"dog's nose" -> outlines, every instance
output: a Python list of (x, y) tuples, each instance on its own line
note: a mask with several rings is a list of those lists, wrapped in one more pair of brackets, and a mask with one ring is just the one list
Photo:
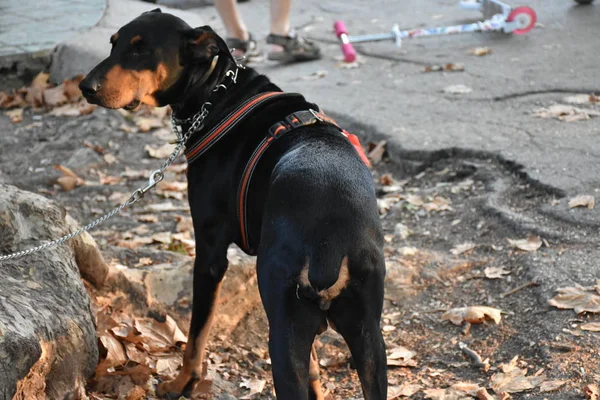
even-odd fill
[(88, 77), (83, 80), (79, 83), (79, 88), (85, 97), (92, 96), (94, 96), (100, 90), (101, 86), (101, 84), (96, 80)]

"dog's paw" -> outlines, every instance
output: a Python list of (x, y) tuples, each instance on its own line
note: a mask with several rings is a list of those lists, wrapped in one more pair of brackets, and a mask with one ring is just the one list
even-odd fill
[(164, 399), (171, 400), (177, 400), (182, 397), (190, 398), (194, 388), (199, 379), (193, 376), (189, 377), (185, 377), (180, 374), (176, 379), (170, 381), (164, 382), (159, 383), (156, 392), (158, 396)]

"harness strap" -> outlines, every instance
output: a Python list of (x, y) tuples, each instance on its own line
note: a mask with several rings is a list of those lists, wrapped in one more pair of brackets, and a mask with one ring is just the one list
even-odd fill
[(247, 214), (246, 212), (248, 191), (251, 179), (257, 164), (262, 156), (274, 141), (282, 135), (292, 130), (302, 126), (306, 126), (318, 123), (325, 123), (334, 126), (339, 129), (341, 134), (347, 138), (357, 151), (362, 161), (369, 167), (370, 163), (363, 150), (357, 137), (345, 131), (331, 118), (321, 112), (310, 109), (298, 111), (288, 115), (284, 120), (276, 123), (271, 126), (268, 132), (268, 136), (263, 139), (250, 158), (243, 172), (238, 191), (238, 219), (240, 227), (242, 246), (248, 253), (253, 254), (254, 251), (250, 245), (248, 237), (248, 231)]
[(245, 102), (233, 111), (209, 132), (198, 142), (184, 151), (189, 165), (200, 157), (217, 142), (247, 117), (256, 109), (273, 99), (287, 97), (301, 97), (301, 95), (295, 93), (273, 92), (264, 92), (256, 95)]

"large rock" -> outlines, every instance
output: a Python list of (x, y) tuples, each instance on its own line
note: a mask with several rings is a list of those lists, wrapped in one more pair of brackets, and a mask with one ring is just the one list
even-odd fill
[[(85, 235), (62, 245), (15, 260), (0, 262), (0, 400), (11, 399), (50, 399), (77, 398), (83, 393), (86, 380), (93, 374), (98, 358), (97, 336), (90, 307), (90, 301), (80, 276), (80, 270), (90, 282), (101, 285), (106, 278), (108, 270), (90, 235)], [(58, 237), (78, 227), (63, 209), (47, 199), (33, 193), (22, 191), (12, 186), (0, 183), (0, 255), (29, 248)]]

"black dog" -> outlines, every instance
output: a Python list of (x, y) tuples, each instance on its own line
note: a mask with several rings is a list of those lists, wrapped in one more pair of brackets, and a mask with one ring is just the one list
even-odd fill
[(362, 158), (342, 131), (300, 95), (284, 93), (266, 77), (237, 65), (225, 43), (209, 26), (192, 29), (181, 19), (157, 10), (142, 15), (123, 27), (111, 37), (112, 49), (109, 57), (96, 66), (79, 85), (87, 101), (109, 108), (133, 109), (142, 103), (158, 106), (171, 105), (184, 133), (190, 131), (186, 145), (188, 160), (189, 200), (196, 238), (196, 256), (194, 269), (192, 321), (182, 369), (176, 380), (160, 384), (159, 394), (187, 394), (201, 375), (204, 351), (222, 279), (228, 265), (226, 255), (228, 246), (234, 242), (250, 254), (256, 254), (259, 289), (269, 322), (269, 348), (277, 397), (284, 400), (322, 399), (315, 351), (311, 348), (315, 336), (326, 328), (328, 323), (342, 335), (350, 348), (361, 382), (365, 399), (385, 400), (387, 391), (385, 344), (379, 326), (382, 309), (385, 271), (382, 234), (372, 177)]

